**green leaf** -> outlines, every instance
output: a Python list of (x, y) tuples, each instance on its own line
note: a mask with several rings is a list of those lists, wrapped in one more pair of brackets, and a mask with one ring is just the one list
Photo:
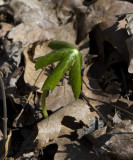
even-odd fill
[(76, 99), (78, 99), (79, 96), (81, 91), (81, 72), (82, 60), (82, 56), (81, 54), (76, 47), (71, 44), (67, 42), (59, 41), (52, 41), (48, 46), (52, 49), (54, 49), (54, 51), (50, 53), (45, 56), (39, 57), (36, 62), (35, 67), (37, 69), (39, 69), (48, 65), (55, 62), (59, 61), (59, 62), (55, 68), (50, 74), (44, 83), (42, 89), (43, 93), (42, 94), (42, 102), (41, 100), (42, 107), (42, 111), (45, 118), (49, 117), (46, 109), (46, 105), (45, 102), (47, 93), (49, 90), (53, 91), (56, 86), (67, 71), (71, 67), (69, 74), (70, 81), (75, 98)]
[(49, 48), (53, 49), (57, 50), (55, 49), (68, 48), (77, 49), (75, 46), (69, 43), (64, 41), (59, 41), (55, 40), (51, 42), (50, 42), (48, 46)]
[(69, 73), (69, 77), (72, 88), (74, 95), (75, 99), (77, 100), (79, 97), (81, 90), (81, 72), (82, 60), (82, 56), (80, 52), (79, 53), (79, 54), (76, 59)]
[(64, 75), (67, 70), (69, 69), (73, 62), (76, 57), (76, 55), (74, 53), (66, 57), (61, 61), (60, 61), (56, 67), (50, 74), (46, 80), (42, 88), (42, 90), (49, 89), (51, 90), (51, 93)]
[(73, 49), (67, 48), (68, 49), (64, 48), (62, 49), (60, 49), (52, 52), (44, 56), (37, 58), (37, 60), (35, 66), (36, 70), (46, 66), (53, 63), (61, 60), (66, 56), (67, 56), (73, 52)]

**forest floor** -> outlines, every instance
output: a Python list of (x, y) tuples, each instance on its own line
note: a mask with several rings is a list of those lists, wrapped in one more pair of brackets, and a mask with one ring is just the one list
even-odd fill
[[(133, 160), (133, 64), (133, 0), (44, 0), (0, 0), (0, 75), (4, 83), (4, 89), (0, 80), (0, 105), (0, 160), (19, 160), (23, 159), (40, 160)], [(42, 112), (41, 103), (42, 87), (49, 74), (55, 69), (57, 62), (42, 69), (36, 70), (35, 63), (37, 58), (48, 54), (52, 51), (47, 45), (53, 40), (64, 41), (70, 43), (78, 48), (82, 55), (82, 66), (81, 70), (82, 80), (82, 88), (79, 99), (75, 100), (74, 95), (69, 80), (69, 72), (68, 70), (51, 94), (50, 92), (46, 99), (46, 106), (49, 116), (48, 118), (44, 118)], [(3, 97), (4, 91), (6, 95), (6, 99)]]

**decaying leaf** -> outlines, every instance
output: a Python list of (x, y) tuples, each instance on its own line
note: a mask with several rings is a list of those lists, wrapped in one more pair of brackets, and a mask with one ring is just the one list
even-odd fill
[[(88, 126), (90, 126), (91, 122), (91, 119), (95, 117), (97, 115), (89, 111), (89, 106), (84, 103), (83, 101), (79, 100), (75, 102), (67, 106), (66, 106), (55, 113), (48, 118), (38, 124), (38, 134), (36, 138), (39, 141), (38, 146), (39, 148), (45, 146), (50, 140), (54, 140), (59, 136), (62, 129), (63, 129), (61, 123), (62, 125), (63, 118), (68, 117), (68, 121), (71, 117), (74, 118), (74, 121), (78, 123), (82, 121), (82, 122)], [(67, 119), (65, 120), (67, 121)], [(67, 124), (67, 122), (65, 123)], [(68, 125), (70, 125), (69, 123)]]
[(81, 138), (83, 139), (78, 140), (75, 138), (76, 136), (72, 130), (69, 130), (64, 128), (62, 133), (60, 137), (56, 140), (55, 139), (54, 144), (56, 143), (58, 147), (57, 151), (54, 157), (55, 160), (70, 159), (75, 159), (79, 160), (82, 159), (86, 160), (88, 159), (95, 160), (96, 156), (94, 154), (91, 150), (91, 146), (88, 140), (87, 142), (86, 139)]
[(66, 105), (70, 104), (75, 101), (74, 95), (73, 94), (72, 89), (66, 78), (64, 78), (62, 82), (60, 82), (58, 86), (54, 89), (54, 91), (50, 94), (49, 95), (46, 99), (46, 104), (47, 110), (55, 111), (63, 106), (67, 106)]
[(111, 136), (111, 137), (105, 144), (106, 148), (108, 149), (110, 153), (115, 155), (118, 158), (116, 159), (128, 160), (132, 160), (133, 156), (133, 150), (132, 152), (133, 142), (133, 136), (132, 134), (133, 130), (133, 126), (131, 121), (130, 120), (126, 120), (120, 123), (115, 125), (111, 132), (109, 133)]
[[(84, 126), (88, 127), (93, 130), (95, 129), (94, 125), (94, 121), (96, 123), (99, 118), (99, 117), (95, 112), (91, 112), (88, 105), (83, 101), (79, 100), (66, 106), (62, 108), (53, 114), (48, 118), (43, 120), (36, 125), (32, 127), (32, 131), (30, 128), (23, 128), (20, 130), (24, 140), (18, 149), (19, 149), (17, 156), (28, 151), (34, 150), (36, 146), (36, 148), (40, 149), (49, 145), (49, 144), (56, 143), (60, 145), (60, 147), (62, 147), (63, 143), (70, 143), (71, 137), (72, 138), (74, 134), (75, 139), (76, 138), (75, 141), (70, 144), (76, 145), (77, 148), (80, 144), (82, 145), (84, 149), (84, 140), (76, 140), (77, 138), (75, 136), (77, 136), (76, 130), (80, 129)], [(64, 147), (63, 151), (66, 156), (65, 151), (67, 154), (67, 145), (66, 148)], [(85, 155), (88, 155), (89, 153), (87, 154), (86, 150), (85, 149)], [(59, 153), (61, 149), (62, 148), (59, 148)], [(62, 139), (62, 142), (59, 141)], [(84, 152), (82, 149), (81, 152)]]
[[(23, 113), (17, 122), (18, 128), (14, 129), (9, 139), (12, 138), (11, 144), (8, 148), (8, 140), (6, 147), (6, 153), (9, 151), (8, 159), (49, 159), (61, 160), (66, 159), (85, 159), (97, 160), (96, 155), (103, 160), (111, 159), (133, 160), (133, 155), (132, 150), (133, 146), (132, 141), (132, 122), (129, 120), (124, 121), (123, 119), (131, 119), (133, 108), (132, 74), (127, 74), (127, 67), (129, 73), (133, 73), (133, 13), (133, 1), (125, 0), (78, 0), (28, 0), (8, 0), (4, 1), (2, 0), (0, 8), (0, 69), (4, 74), (6, 91), (7, 95), (12, 96), (13, 100), (11, 105), (8, 98), (8, 116), (9, 122), (8, 127), (12, 126), (13, 118), (23, 110), (22, 107), (27, 99), (30, 89), (34, 89), (34, 92), (28, 101)], [(55, 89), (47, 98), (46, 103), (47, 109), (52, 111), (52, 115), (47, 119), (41, 121), (42, 115), (40, 108), (40, 98), (42, 85), (47, 77), (49, 72), (55, 68), (56, 64), (49, 66), (39, 77), (40, 71), (35, 71), (34, 67), (36, 58), (47, 55), (51, 51), (47, 46), (51, 40), (57, 40), (69, 42), (74, 45), (82, 52), (83, 58), (83, 81), (81, 97), (89, 104), (87, 105), (82, 99), (75, 102), (71, 87), (68, 78), (68, 72)], [(48, 147), (55, 146), (56, 149), (53, 154)], [(121, 74), (121, 67), (126, 61), (126, 66)], [(92, 152), (92, 146), (89, 145), (89, 140), (93, 145), (94, 152)], [(111, 128), (110, 122), (117, 123)], [(127, 92), (127, 99), (122, 98)], [(11, 108), (15, 114), (10, 115)], [(3, 117), (1, 109), (0, 111), (0, 117)], [(46, 157), (47, 152), (51, 157)], [(27, 90), (27, 84), (31, 88)], [(24, 69), (24, 79), (22, 69)], [(71, 77), (73, 80), (73, 73)], [(130, 79), (131, 84), (128, 83)]]
[(111, 100), (109, 96), (104, 92), (103, 91), (99, 84), (98, 84), (97, 80), (89, 78), (88, 74), (90, 66), (88, 66), (84, 71), (83, 81), (82, 90), (86, 97), (87, 97), (94, 100), (103, 102), (110, 103)]
[(21, 42), (14, 43), (9, 40), (6, 38), (4, 39), (2, 39), (3, 46), (3, 50), (1, 50), (2, 52), (0, 55), (0, 69), (3, 73), (5, 77), (7, 77), (13, 73), (19, 65), (21, 60), (21, 54), (23, 50), (23, 48)]
[(75, 8), (82, 7), (80, 6), (84, 7), (83, 4), (83, 0), (78, 0), (80, 1), (74, 0), (66, 0), (68, 1), (62, 0), (58, 1), (54, 0), (55, 3), (57, 7), (56, 9), (57, 11), (57, 16), (61, 21), (63, 24), (69, 23), (68, 22), (71, 18), (72, 20), (73, 15), (75, 11)]
[[(43, 71), (41, 74), (41, 70), (36, 71), (34, 65), (35, 67), (35, 65), (32, 59), (33, 58), (30, 54), (29, 52), (28, 54), (29, 47), (27, 47), (26, 49), (25, 47), (24, 53), (26, 66), (25, 68), (24, 79), (26, 83), (32, 87), (33, 87), (33, 86), (37, 88), (35, 89), (40, 89), (42, 86), (47, 77), (47, 72), (45, 72), (45, 75)], [(32, 52), (31, 54), (33, 54)]]
[(8, 35), (8, 38), (13, 39), (14, 42), (18, 42), (18, 41), (22, 42), (23, 45), (26, 45), (31, 44), (38, 41), (43, 41), (48, 40), (54, 37), (55, 34), (58, 27), (58, 22), (55, 12), (55, 10), (53, 10), (53, 5), (52, 1), (45, 1), (29, 0), (27, 4), (27, 1), (25, 0), (13, 0), (12, 2), (11, 0), (10, 6), (13, 8), (14, 12), (15, 15), (14, 15), (16, 23), (19, 23), (16, 27), (12, 28)]

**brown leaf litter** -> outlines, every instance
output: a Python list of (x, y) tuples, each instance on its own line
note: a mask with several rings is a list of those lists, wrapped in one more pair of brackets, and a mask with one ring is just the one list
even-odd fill
[[(0, 41), (1, 45), (0, 52), (0, 69), (3, 73), (8, 95), (8, 100), (13, 103), (8, 105), (9, 113), (14, 105), (13, 115), (9, 116), (9, 128), (16, 127), (12, 129), (11, 144), (6, 152), (8, 159), (20, 159), (29, 158), (34, 159), (51, 157), (56, 160), (71, 159), (90, 159), (94, 160), (98, 159), (127, 159), (131, 160), (133, 156), (132, 151), (132, 93), (132, 74), (132, 58), (132, 17), (133, 3), (128, 1), (108, 0), (79, 1), (73, 0), (64, 1), (66, 0), (55, 1), (53, 0), (13, 0), (9, 3), (7, 0), (0, 8)], [(51, 51), (47, 46), (52, 39), (67, 41), (77, 46), (83, 54), (82, 79), (83, 77), (82, 90), (80, 100), (76, 101), (74, 99), (71, 87), (69, 83), (67, 73), (52, 93), (47, 96), (46, 103), (47, 109), (53, 112), (46, 120), (42, 118), (40, 102), (41, 88), (50, 71), (54, 68), (54, 65), (46, 67), (42, 73), (42, 70), (35, 71), (34, 65), (37, 57), (45, 55)], [(17, 115), (16, 125), (13, 125), (11, 117), (15, 120)]]

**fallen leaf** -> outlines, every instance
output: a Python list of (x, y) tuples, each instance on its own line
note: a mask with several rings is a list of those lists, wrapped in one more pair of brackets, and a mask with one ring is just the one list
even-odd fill
[(14, 43), (7, 39), (7, 38), (3, 38), (5, 39), (2, 39), (3, 46), (3, 50), (1, 50), (2, 54), (0, 54), (0, 69), (3, 73), (5, 78), (6, 77), (7, 77), (13, 73), (19, 65), (21, 60), (21, 55), (23, 48), (21, 43), (20, 42)]
[[(114, 47), (117, 51), (120, 57), (127, 63), (129, 63), (129, 56), (127, 47), (126, 40), (129, 36), (128, 35), (125, 27), (126, 27), (125, 25), (121, 26), (122, 27), (124, 26), (124, 28), (120, 28), (119, 21), (121, 21), (122, 18), (124, 22), (125, 20), (126, 19), (122, 16), (129, 12), (131, 12), (133, 8), (133, 4), (128, 2), (126, 2), (114, 1), (109, 9), (108, 9), (103, 17), (104, 20), (96, 27), (94, 32), (98, 47), (101, 52), (101, 56), (103, 57), (104, 61), (103, 63), (107, 63), (107, 60), (104, 58), (109, 54), (105, 52), (104, 47), (104, 42), (107, 42)], [(121, 9), (117, 9), (121, 6), (122, 6)], [(124, 24), (126, 23), (125, 21)]]
[(133, 132), (133, 126), (131, 120), (125, 120), (120, 123), (116, 124), (112, 130), (109, 134), (111, 135), (111, 137), (105, 144), (106, 148), (107, 147), (111, 154), (113, 154), (118, 158), (116, 159), (121, 159), (132, 160), (133, 156), (133, 152), (131, 148), (133, 147), (133, 137), (131, 133)]
[[(47, 74), (46, 76), (47, 72), (46, 71), (42, 72), (41, 72), (42, 70), (41, 69), (36, 71), (35, 68), (35, 64), (32, 60), (32, 56), (28, 52), (30, 48), (28, 47), (26, 47), (24, 51), (25, 61), (26, 65), (25, 68), (24, 79), (27, 84), (32, 87), (36, 87), (34, 88), (39, 89), (38, 91), (41, 89), (43, 84), (47, 77)], [(31, 54), (33, 54), (32, 51)]]
[(49, 95), (46, 99), (46, 104), (47, 110), (55, 111), (63, 106), (67, 106), (66, 105), (70, 104), (75, 101), (75, 99), (73, 94), (72, 89), (66, 78), (65, 77), (61, 83), (60, 81), (60, 85), (57, 86), (51, 94), (49, 94)]
[[(89, 106), (85, 104), (82, 100), (79, 100), (75, 102), (66, 106), (55, 113), (45, 120), (39, 123), (38, 126), (38, 134), (36, 138), (37, 141), (38, 139), (38, 146), (39, 148), (47, 145), (47, 144), (50, 140), (54, 140), (59, 136), (62, 129), (62, 125), (61, 124), (64, 117), (66, 116), (74, 118), (74, 121), (78, 123), (81, 121), (88, 126), (90, 126), (91, 120), (93, 118), (97, 115), (92, 113), (89, 110)], [(89, 117), (90, 119), (87, 118)], [(69, 121), (69, 118), (68, 119)], [(67, 122), (66, 123), (67, 125)]]
[(92, 79), (87, 76), (89, 71), (90, 66), (88, 66), (84, 71), (83, 79), (82, 90), (82, 91), (87, 98), (102, 102), (110, 103), (111, 99), (108, 95), (108, 94), (105, 93), (102, 89), (98, 83), (99, 82), (95, 79)]
[(113, 0), (107, 0), (106, 2), (103, 0), (97, 0), (99, 1), (94, 1), (91, 3), (89, 3), (87, 7), (82, 7), (82, 9), (77, 7), (76, 12), (77, 31), (77, 38), (76, 42), (77, 44), (82, 41), (91, 30), (98, 24), (104, 20), (103, 17), (105, 13), (106, 15), (106, 11), (111, 7)]
[(18, 42), (18, 41), (22, 42), (22, 44), (27, 46), (28, 45), (38, 41), (43, 41), (48, 40), (54, 37), (58, 27), (58, 21), (56, 16), (55, 11), (53, 8), (52, 1), (45, 2), (34, 0), (29, 0), (28, 2), (25, 0), (13, 0), (12, 2), (11, 0), (10, 6), (13, 8), (14, 12), (15, 21), (18, 23), (19, 21), (19, 24), (13, 28), (11, 30), (8, 35), (8, 38), (13, 39), (14, 42)]
[(81, 6), (83, 6), (83, 0), (75, 1), (77, 0), (70, 0), (64, 1), (66, 0), (62, 0), (58, 1), (54, 1), (56, 5), (57, 15), (57, 16), (61, 21), (63, 24), (69, 23), (68, 22), (71, 18), (72, 20), (73, 15), (75, 11), (75, 8)]
[[(49, 145), (50, 144), (55, 143), (59, 143), (60, 147), (64, 147), (62, 146), (66, 141), (66, 143), (70, 143), (70, 141), (68, 137), (70, 136), (70, 138), (73, 137), (73, 133), (77, 135), (76, 130), (83, 127), (84, 126), (88, 127), (88, 128), (92, 126), (94, 121), (97, 122), (96, 118), (97, 119), (99, 119), (99, 116), (94, 112), (90, 112), (89, 106), (83, 101), (81, 100), (77, 100), (77, 101), (70, 104), (62, 108), (56, 112), (52, 114), (49, 118), (43, 120), (36, 125), (30, 128), (24, 128), (20, 129), (20, 131), (24, 139), (21, 145), (19, 144), (17, 155), (19, 156), (21, 154), (30, 151), (30, 152), (34, 150), (36, 148), (40, 149)], [(74, 143), (72, 144), (77, 144), (76, 148), (78, 149), (78, 145), (82, 144), (83, 141), (77, 140), (76, 142), (76, 138)], [(63, 151), (65, 154), (65, 145)], [(61, 143), (61, 138), (63, 138)], [(87, 154), (86, 152), (84, 153), (88, 155), (89, 153)], [(83, 143), (83, 147), (84, 149), (84, 145)], [(83, 151), (82, 148), (81, 151)], [(18, 133), (17, 131), (16, 134)], [(67, 149), (67, 145), (66, 148)], [(66, 151), (67, 154), (67, 150)]]
[(75, 139), (74, 135), (75, 136), (73, 132), (69, 133), (69, 134), (64, 132), (63, 134), (62, 132), (62, 136), (57, 139), (54, 143), (55, 143), (59, 146), (58, 147), (57, 151), (54, 157), (55, 160), (70, 159), (75, 159), (79, 160), (82, 159), (86, 160), (88, 159), (95, 160), (96, 156), (95, 158), (94, 152), (93, 154), (91, 150), (91, 146), (88, 140), (88, 143), (85, 138), (83, 138), (80, 140)]

